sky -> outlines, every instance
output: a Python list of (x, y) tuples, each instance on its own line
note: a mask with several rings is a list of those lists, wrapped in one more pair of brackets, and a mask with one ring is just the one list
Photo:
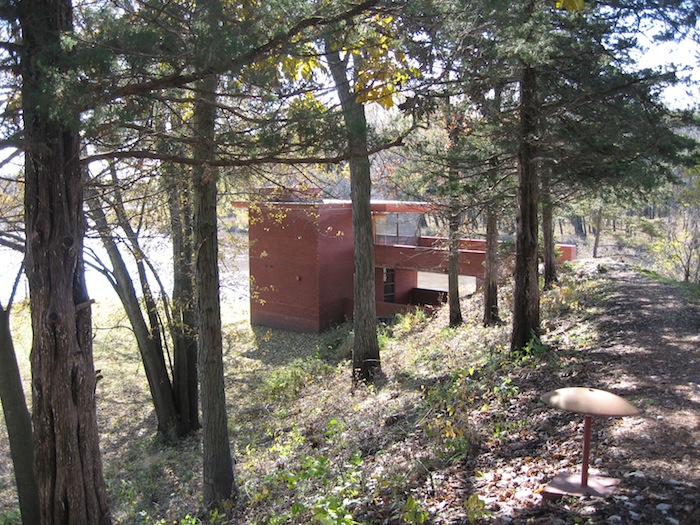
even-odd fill
[(647, 50), (637, 57), (641, 67), (663, 68), (675, 65), (688, 69), (680, 75), (689, 77), (695, 82), (694, 86), (680, 85), (664, 89), (663, 100), (668, 106), (674, 109), (686, 109), (700, 105), (700, 45), (688, 38), (678, 42), (654, 42), (649, 38), (641, 37), (639, 41)]

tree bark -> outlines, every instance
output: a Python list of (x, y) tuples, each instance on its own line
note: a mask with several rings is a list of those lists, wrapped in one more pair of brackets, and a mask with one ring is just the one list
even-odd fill
[(23, 79), (22, 94), (25, 149), (25, 196), (26, 272), (29, 284), (33, 337), (31, 356), (33, 401), (34, 461), (39, 491), (41, 524), (87, 523), (103, 524), (111, 522), (103, 476), (97, 426), (95, 393), (96, 381), (93, 361), (91, 307), (84, 280), (83, 247), (85, 226), (82, 179), (79, 151), (79, 116), (68, 109), (70, 101), (63, 99), (53, 82), (56, 76), (71, 81), (63, 69), (62, 37), (72, 30), (72, 6), (68, 0), (25, 0), (20, 17), (23, 40), (21, 66)]
[(448, 284), (449, 326), (454, 327), (461, 325), (463, 321), (460, 299), (459, 280), (459, 266), (460, 228), (464, 214), (460, 201), (461, 185), (457, 156), (459, 152), (459, 142), (462, 131), (462, 118), (457, 111), (453, 111), (448, 98), (446, 102), (446, 115), (447, 121), (446, 126), (449, 138), (448, 153), (449, 160), (448, 171), (448, 188), (449, 194), (448, 215)]
[(134, 257), (139, 278), (146, 316), (148, 318), (149, 336), (153, 341), (158, 354), (163, 361), (163, 368), (166, 372), (164, 379), (170, 386), (165, 365), (163, 338), (157, 303), (154, 297), (148, 278), (146, 267), (146, 256), (141, 248), (138, 234), (133, 228), (123, 200), (115, 167), (113, 163), (110, 168), (114, 185), (113, 198), (113, 207), (117, 217), (117, 222), (125, 234)]
[(499, 315), (498, 294), (498, 215), (494, 205), (487, 205), (486, 218), (487, 222), (486, 231), (486, 240), (484, 300), (484, 311), (483, 324), (486, 326), (491, 326), (499, 324), (502, 322)]
[(576, 215), (570, 219), (574, 228), (575, 233), (578, 238), (585, 239), (587, 235), (586, 236), (586, 232), (585, 223), (583, 219), (580, 215)]
[(0, 394), (8, 435), (18, 495), (22, 523), (27, 525), (40, 523), (40, 509), (37, 480), (34, 474), (33, 461), (33, 437), (30, 413), (27, 406), (15, 353), (10, 326), (10, 308), (5, 309), (0, 305)]
[(449, 226), (448, 282), (449, 320), (449, 326), (454, 327), (461, 325), (463, 322), (463, 318), (461, 309), (459, 283), (459, 259), (460, 237), (459, 227), (461, 222), (461, 214), (459, 209), (452, 205), (449, 220)]
[(599, 209), (594, 211), (594, 215), (593, 219), (594, 225), (593, 229), (594, 237), (594, 241), (592, 253), (593, 258), (598, 258), (598, 251), (600, 240), (601, 231), (602, 223), (602, 210)]
[(181, 426), (188, 431), (200, 428), (199, 415), (199, 398), (197, 368), (197, 349), (194, 278), (193, 265), (193, 226), (192, 222), (191, 189), (189, 182), (174, 173), (168, 173), (168, 189), (173, 248), (173, 284), (171, 337), (173, 341), (173, 383), (176, 407), (181, 419)]
[(353, 319), (354, 335), (353, 358), (353, 380), (370, 382), (381, 369), (379, 347), (376, 329), (376, 311), (374, 261), (374, 237), (370, 203), (371, 197), (371, 178), (367, 139), (368, 131), (364, 105), (356, 101), (356, 97), (348, 79), (347, 62), (342, 60), (339, 52), (326, 43), (326, 54), (343, 112), (350, 156), (352, 215), (354, 247), (354, 298)]
[(520, 115), (521, 125), (518, 158), (518, 208), (517, 217), (516, 250), (513, 323), (511, 341), (511, 350), (521, 349), (535, 336), (539, 336), (540, 324), (537, 248), (538, 240), (538, 185), (535, 156), (535, 146), (537, 110), (536, 93), (536, 74), (534, 68), (527, 66), (523, 69), (520, 85)]
[(542, 227), (544, 251), (544, 284), (545, 288), (550, 288), (557, 282), (556, 259), (554, 236), (553, 205), (550, 190), (548, 177), (543, 177), (542, 184)]
[[(194, 223), (196, 254), (196, 267), (195, 271), (197, 298), (198, 332), (198, 360), (201, 391), (203, 438), (203, 503), (205, 507), (222, 509), (225, 501), (235, 498), (235, 482), (229, 438), (225, 396), (219, 286), (217, 214), (217, 190), (218, 174), (216, 168), (206, 164), (193, 169), (194, 181)], [(217, 80), (215, 76), (198, 83), (203, 100), (195, 104), (194, 115), (194, 128), (199, 140), (194, 149), (195, 158), (208, 159), (213, 155), (216, 108), (214, 102)]]

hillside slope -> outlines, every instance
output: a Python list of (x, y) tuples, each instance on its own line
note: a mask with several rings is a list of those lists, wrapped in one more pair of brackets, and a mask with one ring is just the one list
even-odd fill
[[(510, 288), (501, 287), (502, 326), (481, 328), (481, 295), (464, 299), (465, 326), (449, 329), (446, 309), (429, 318), (417, 312), (381, 329), (383, 379), (370, 387), (352, 387), (348, 357), (352, 342), (348, 325), (320, 335), (288, 333), (250, 326), (246, 320), (229, 316), (224, 336), (229, 425), (236, 455), (239, 496), (228, 517), (201, 512), (201, 442), (197, 434), (172, 447), (154, 439), (156, 423), (140, 358), (118, 307), (99, 305), (95, 317), (97, 366), (104, 377), (98, 386), (98, 409), (105, 474), (115, 523), (153, 525), (321, 523), (325, 525), (422, 524), (659, 524), (698, 525), (700, 516), (700, 293), (608, 259), (579, 261), (562, 271), (559, 285), (542, 294), (543, 337), (517, 355), (508, 351)], [(642, 409), (641, 415), (619, 419), (594, 418), (591, 472), (623, 479), (619, 488), (611, 498), (570, 498), (543, 502), (542, 489), (559, 470), (580, 468), (583, 417), (548, 407), (540, 400), (545, 391), (568, 386), (588, 386), (614, 391)], [(17, 523), (18, 516), (6, 434), (0, 423), (0, 516), (0, 524)]]
[[(519, 356), (507, 351), (508, 325), (484, 330), (480, 325), (480, 297), (466, 301), (466, 326), (449, 330), (444, 310), (431, 319), (405, 317), (386, 329), (383, 356), (384, 382), (369, 389), (350, 389), (343, 365), (319, 384), (311, 381), (285, 409), (287, 425), (273, 432), (274, 445), (263, 453), (257, 448), (254, 462), (242, 461), (253, 494), (239, 518), (248, 523), (322, 522), (331, 523), (533, 523), (665, 523), (694, 525), (700, 522), (700, 307), (685, 298), (682, 288), (608, 259), (580, 261), (562, 275), (560, 286), (542, 295), (545, 335)], [(593, 431), (592, 472), (623, 479), (613, 498), (568, 498), (552, 502), (543, 501), (541, 489), (559, 470), (580, 468), (583, 417), (555, 410), (540, 401), (542, 393), (565, 386), (593, 386), (620, 394), (644, 410), (639, 416), (617, 419), (595, 418)], [(509, 291), (504, 290), (501, 304), (509, 304)]]

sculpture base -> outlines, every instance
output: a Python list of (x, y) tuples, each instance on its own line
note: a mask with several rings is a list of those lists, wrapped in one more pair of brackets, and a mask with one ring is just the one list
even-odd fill
[(542, 495), (545, 499), (555, 499), (565, 496), (593, 496), (606, 497), (612, 494), (621, 480), (621, 479), (590, 475), (586, 486), (581, 485), (581, 473), (559, 472), (543, 490)]

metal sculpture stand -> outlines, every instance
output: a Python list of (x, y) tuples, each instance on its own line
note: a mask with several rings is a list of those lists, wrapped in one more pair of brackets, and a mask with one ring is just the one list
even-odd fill
[(638, 414), (639, 410), (624, 399), (609, 392), (585, 387), (562, 388), (545, 394), (541, 399), (546, 403), (556, 408), (585, 414), (584, 425), (583, 454), (580, 480), (577, 474), (565, 471), (556, 475), (544, 489), (542, 494), (545, 499), (555, 499), (566, 495), (575, 496), (583, 496), (590, 495), (602, 497), (610, 496), (620, 482), (620, 479), (600, 476), (589, 476), (588, 471), (591, 441), (592, 416), (619, 417)]

